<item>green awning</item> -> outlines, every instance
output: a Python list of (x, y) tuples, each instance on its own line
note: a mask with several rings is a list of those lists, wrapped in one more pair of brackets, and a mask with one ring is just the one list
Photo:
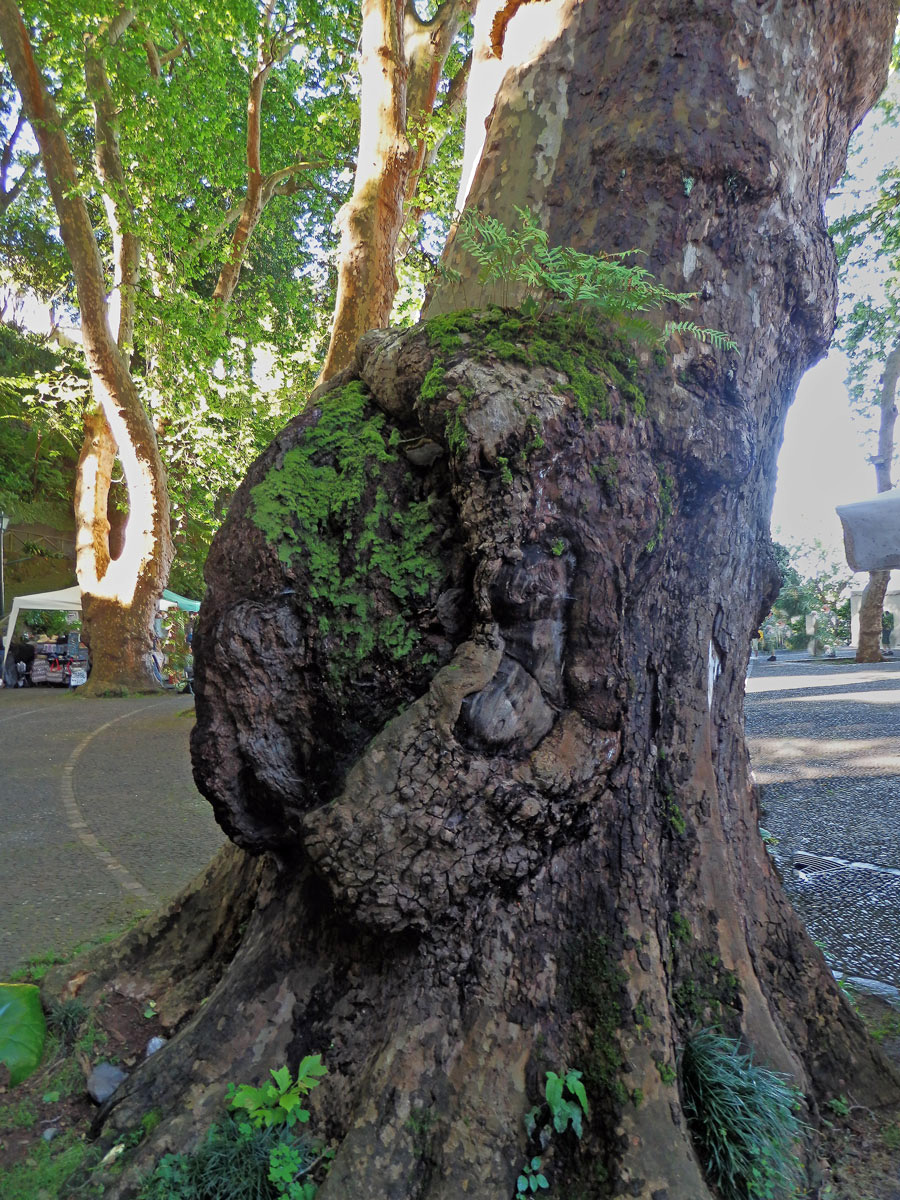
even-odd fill
[(163, 599), (171, 603), (175, 603), (180, 610), (195, 613), (199, 611), (201, 602), (187, 598), (164, 588), (162, 595)]

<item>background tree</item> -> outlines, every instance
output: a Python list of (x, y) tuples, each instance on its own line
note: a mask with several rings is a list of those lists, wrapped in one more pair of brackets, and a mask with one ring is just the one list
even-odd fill
[[(34, 62), (29, 36), (16, 6), (4, 0), (0, 8), (0, 39), (38, 145), (64, 243), (71, 262), (82, 319), (82, 335), (97, 411), (87, 422), (76, 491), (76, 560), (83, 601), (83, 636), (92, 646), (93, 674), (90, 687), (100, 691), (149, 681), (150, 630), (157, 600), (167, 580), (172, 551), (165, 477), (153, 429), (142, 404), (123, 351), (130, 339), (136, 255), (123, 194), (109, 194), (117, 277), (121, 290), (118, 338), (112, 335), (107, 313), (106, 279), (78, 173), (56, 106)], [(120, 558), (112, 561), (109, 550), (107, 504), (112, 462), (118, 450), (127, 484), (131, 519)], [(124, 175), (120, 168), (115, 127), (109, 125), (104, 100), (98, 97), (97, 171), (113, 188)], [(119, 35), (112, 25), (111, 38)]]
[[(418, 330), (368, 334), (356, 354), (360, 379), (335, 389), (281, 432), (241, 486), (210, 556), (197, 648), (196, 776), (237, 846), (169, 912), (78, 967), (84, 996), (111, 984), (152, 995), (176, 1035), (129, 1079), (102, 1117), (105, 1140), (136, 1127), (150, 1107), (165, 1115), (110, 1194), (121, 1196), (162, 1145), (188, 1148), (219, 1111), (226, 1079), (260, 1083), (269, 1067), (327, 1048), (329, 1082), (315, 1091), (314, 1118), (338, 1147), (321, 1198), (372, 1190), (391, 1198), (512, 1195), (527, 1148), (523, 1120), (549, 1071), (577, 1063), (592, 1100), (581, 1141), (560, 1142), (553, 1164), (571, 1194), (698, 1200), (711, 1195), (676, 1083), (678, 1051), (697, 1024), (720, 1024), (797, 1082), (813, 1112), (829, 1095), (863, 1092), (872, 1104), (898, 1100), (898, 1082), (866, 1038), (785, 897), (758, 837), (741, 710), (750, 635), (779, 587), (767, 529), (781, 425), (801, 373), (827, 347), (835, 301), (835, 265), (821, 210), (842, 168), (849, 134), (883, 83), (895, 13), (892, 3), (835, 2), (780, 10), (714, 0), (701, 9), (596, 0), (545, 6), (544, 38), (503, 79), (468, 204), (513, 226), (515, 205), (532, 208), (553, 245), (605, 253), (640, 248), (666, 287), (702, 295), (691, 316), (737, 337), (740, 358), (677, 337), (673, 360), (632, 345), (576, 306), (438, 317)], [(456, 239), (447, 268), (477, 293), (477, 269)], [(410, 1119), (425, 1110), (434, 1117), (424, 1138)], [(766, 1172), (735, 1187), (775, 1187)]]
[(398, 285), (395, 262), (400, 234), (436, 133), (431, 128), (445, 65), (451, 60), (456, 73), (446, 84), (444, 104), (452, 113), (468, 75), (468, 60), (450, 59), (463, 20), (473, 10), (475, 0), (444, 0), (430, 19), (420, 18), (413, 0), (363, 0), (359, 68), (361, 84), (359, 145), (353, 193), (337, 215), (341, 234), (335, 309), (329, 346), (320, 377), (323, 383), (350, 364), (358, 338), (368, 330), (388, 325)]
[[(76, 4), (54, 16), (52, 36), (40, 49), (51, 73), (95, 228), (104, 229), (103, 184), (91, 154), (94, 137), (86, 76), (84, 32), (128, 14), (112, 43), (91, 33), (92, 90), (114, 131), (128, 178), (107, 188), (127, 203), (131, 250), (141, 246), (141, 264), (133, 294), (132, 371), (145, 406), (151, 412), (167, 471), (176, 555), (173, 585), (198, 595), (205, 552), (242, 474), (288, 414), (297, 410), (319, 362), (336, 280), (330, 262), (334, 214), (345, 197), (357, 146), (358, 99), (353, 70), (360, 16), (356, 4), (224, 4), (203, 15), (176, 0), (135, 14), (110, 2), (103, 14)], [(402, 84), (410, 105), (411, 156), (393, 219), (392, 246), (403, 223), (403, 311), (415, 310), (429, 253), (452, 211), (465, 69), (464, 45), (454, 37), (464, 7), (450, 5), (428, 22), (411, 8), (402, 17), (408, 57)], [(0, 220), (0, 241), (7, 252), (12, 283), (62, 307), (73, 296), (71, 276), (36, 157), (22, 130), (16, 94), (7, 75), (2, 95), (11, 134), (3, 152), (3, 185), (9, 201)], [(113, 533), (128, 515), (124, 490), (112, 484), (108, 506)], [(40, 11), (24, 9), (40, 36)], [(236, 286), (249, 264), (252, 287)], [(356, 301), (368, 305), (361, 287)]]
[[(302, 13), (234, 4), (204, 18), (178, 5), (161, 6), (139, 20), (135, 11), (110, 5), (107, 18), (76, 6), (59, 15), (41, 49), (66, 113), (89, 221), (111, 232), (103, 288), (111, 287), (119, 318), (119, 337), (132, 359), (133, 382), (173, 467), (174, 530), (182, 561), (173, 583), (196, 590), (207, 544), (237, 480), (290, 408), (290, 390), (311, 371), (298, 352), (298, 341), (316, 332), (315, 286), (283, 248), (285, 239), (296, 245), (312, 219), (315, 228), (329, 221), (335, 204), (325, 185), (340, 174), (339, 148), (347, 146), (353, 111), (329, 45), (353, 32), (339, 6), (315, 6), (318, 46), (301, 44)], [(136, 496), (111, 484), (117, 446), (104, 419), (95, 413), (88, 424), (79, 470), (82, 528), (79, 578), (86, 595), (85, 628), (94, 663), (91, 687), (148, 683), (145, 665), (153, 600), (125, 614), (113, 578), (130, 555), (109, 541), (108, 529), (122, 524), (134, 537), (141, 521), (128, 521)], [(7, 242), (33, 252), (13, 261), (15, 279), (47, 298), (66, 294), (52, 226), (39, 192), (21, 186), (41, 183), (16, 119), (3, 155), (10, 203), (4, 221)], [(262, 287), (237, 306), (233, 297), (252, 235), (266, 261)], [(275, 128), (299, 156), (268, 169)], [(246, 176), (235, 173), (224, 130), (232, 143), (245, 139)], [(259, 406), (261, 350), (270, 375), (269, 408)], [(271, 202), (279, 196), (300, 196), (304, 202), (278, 214)], [(141, 654), (123, 655), (123, 621)], [(46, 279), (35, 273), (34, 250), (52, 269)], [(110, 592), (111, 607), (92, 601), (103, 589)], [(317, 185), (303, 184), (297, 177), (317, 170)], [(314, 143), (320, 158), (309, 162), (303, 152)], [(147, 592), (165, 584), (167, 572), (161, 572)], [(104, 648), (117, 659), (114, 668), (104, 665)], [(274, 219), (260, 224), (266, 209)]]
[[(900, 312), (897, 289), (900, 276), (900, 172), (895, 164), (887, 164), (878, 174), (876, 186), (860, 193), (852, 169), (843, 183), (843, 200), (847, 213), (833, 224), (841, 269), (843, 299), (837, 341), (850, 357), (851, 367), (848, 383), (853, 404), (863, 412), (877, 411), (876, 453), (871, 456), (878, 493), (891, 490), (895, 451), (896, 395), (900, 366)], [(883, 606), (891, 571), (872, 571), (863, 593), (860, 609), (857, 662), (880, 662)], [(896, 122), (896, 105), (888, 92), (879, 105), (880, 121), (892, 124)]]
[[(778, 639), (777, 628), (779, 623), (786, 627), (783, 634), (784, 642), (789, 649), (805, 649), (809, 642), (805, 618), (814, 613), (821, 617), (817, 637), (825, 645), (849, 642), (851, 631), (851, 609), (849, 595), (852, 574), (845, 564), (836, 564), (820, 546), (785, 546), (773, 543), (781, 577), (781, 588), (769, 614), (762, 625), (768, 647), (773, 650)], [(802, 558), (806, 560), (805, 574), (792, 564)], [(810, 563), (811, 552), (818, 548), (818, 558)]]

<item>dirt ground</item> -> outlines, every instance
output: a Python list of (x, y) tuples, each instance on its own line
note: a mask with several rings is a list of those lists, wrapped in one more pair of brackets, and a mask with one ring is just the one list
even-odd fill
[[(831, 1101), (831, 1110), (825, 1114), (822, 1135), (822, 1156), (829, 1165), (831, 1179), (818, 1194), (824, 1200), (900, 1200), (900, 1109), (875, 1111), (866, 1106), (864, 1096), (846, 1096)], [(875, 997), (861, 995), (854, 999), (858, 1010), (886, 1055), (900, 1068), (900, 1012)]]

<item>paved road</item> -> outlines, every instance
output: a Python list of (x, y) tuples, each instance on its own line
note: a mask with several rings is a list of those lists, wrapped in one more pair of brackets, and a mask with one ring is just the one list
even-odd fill
[[(900, 660), (871, 666), (839, 661), (782, 661), (775, 664), (756, 662), (747, 684), (746, 723), (755, 778), (763, 789), (764, 826), (779, 839), (773, 850), (792, 900), (837, 970), (900, 987)], [(795, 869), (797, 851), (838, 860)]]
[(92, 936), (121, 928), (128, 920), (174, 894), (205, 865), (225, 839), (192, 781), (187, 740), (193, 721), (193, 698), (174, 695), (93, 700), (70, 693), (38, 688), (0, 691), (0, 980), (28, 958), (52, 950), (63, 951)]
[[(169, 696), (97, 701), (48, 689), (0, 690), (0, 980), (26, 958), (51, 949), (62, 950), (101, 931), (118, 929), (129, 918), (175, 893), (204, 865), (224, 840), (205, 801), (196, 793), (189, 769), (188, 737), (193, 718), (191, 697)], [(841, 970), (900, 986), (900, 874), (900, 792), (900, 661), (861, 668), (843, 660), (833, 662), (755, 662), (746, 700), (747, 730), (756, 779), (764, 788), (765, 826), (780, 839), (774, 851), (793, 901)], [(836, 865), (802, 874), (792, 866), (796, 850), (867, 866)]]

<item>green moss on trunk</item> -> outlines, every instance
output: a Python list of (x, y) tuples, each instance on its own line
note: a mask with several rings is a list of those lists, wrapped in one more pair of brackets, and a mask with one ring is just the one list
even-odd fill
[[(364, 384), (355, 382), (330, 395), (318, 421), (308, 429), (301, 443), (286, 453), (280, 467), (273, 468), (252, 491), (251, 518), (287, 566), (303, 566), (308, 576), (307, 610), (317, 612), (320, 632), (333, 638), (339, 651), (331, 659), (336, 670), (348, 669), (378, 648), (394, 659), (407, 656), (420, 636), (403, 612), (408, 601), (427, 595), (430, 585), (443, 575), (441, 564), (428, 542), (435, 530), (430, 518), (430, 501), (397, 503), (380, 480), (385, 468), (400, 461), (393, 439), (385, 435), (385, 416), (370, 409)], [(373, 580), (387, 589), (397, 601), (399, 611), (386, 615), (375, 611)]]

